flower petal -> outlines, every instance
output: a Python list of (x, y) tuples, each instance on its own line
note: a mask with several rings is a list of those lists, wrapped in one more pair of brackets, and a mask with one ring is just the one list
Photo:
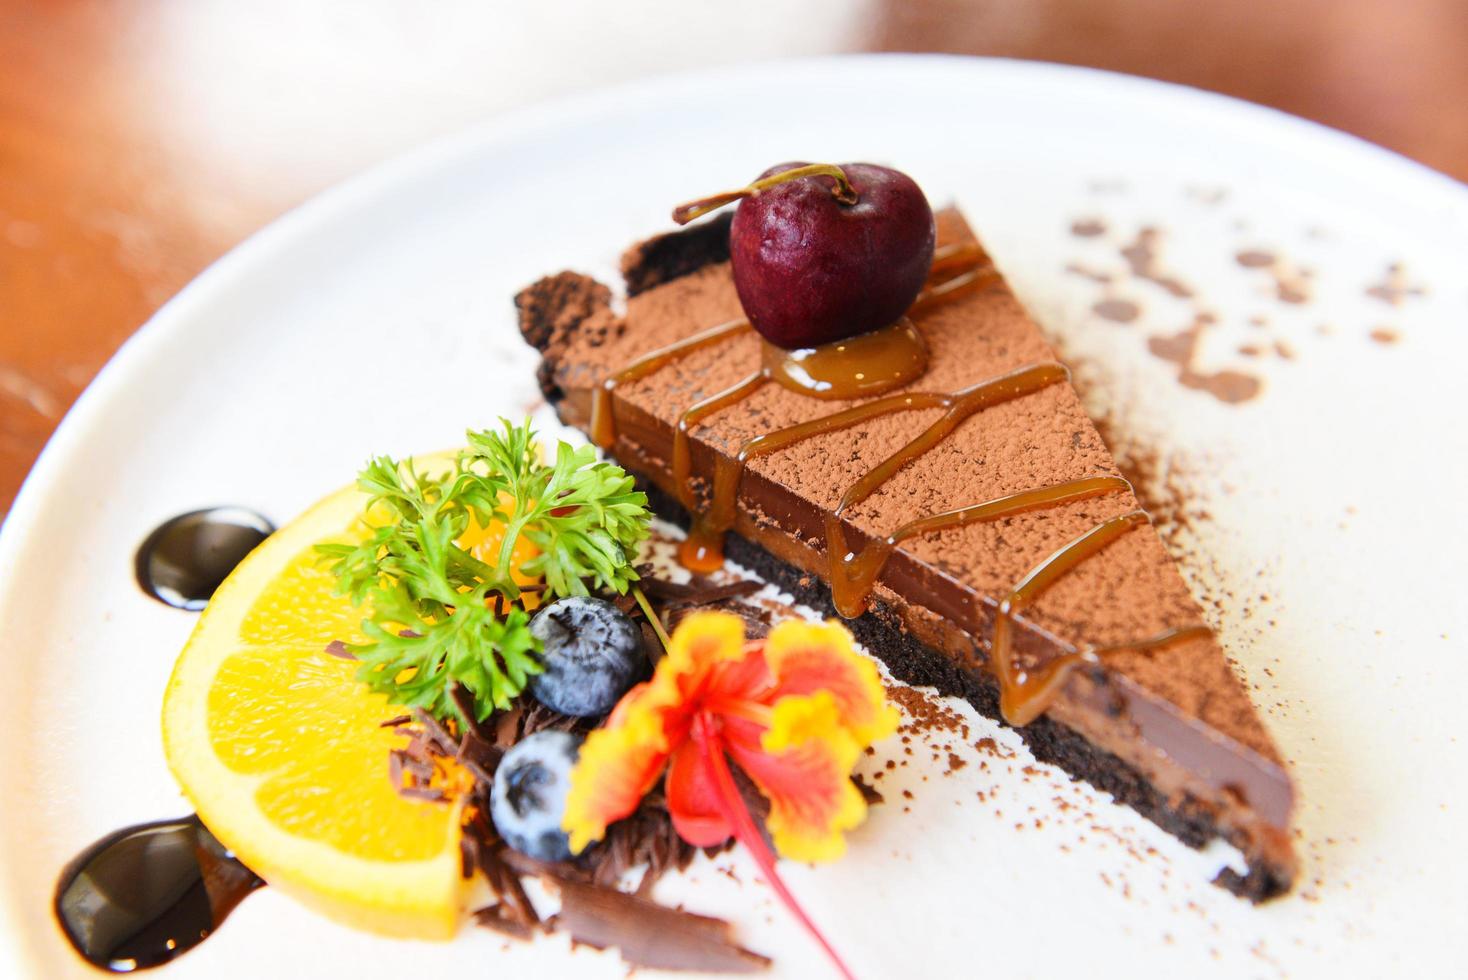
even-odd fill
[(774, 677), (777, 696), (808, 695), (820, 691), (829, 692), (836, 702), (840, 723), (847, 728), (861, 748), (896, 732), (900, 715), (886, 700), (884, 689), (875, 663), (857, 652), (850, 633), (836, 621), (818, 624), (796, 619), (780, 622), (771, 632), (765, 644), (765, 661)]
[(774, 707), (772, 725), (764, 735), (758, 752), (746, 744), (730, 742), (727, 750), (768, 799), (772, 808), (765, 822), (777, 850), (785, 857), (806, 861), (824, 861), (838, 859), (845, 851), (844, 832), (860, 824), (866, 813), (865, 801), (849, 777), (863, 747), (843, 724), (836, 699), (827, 690), (811, 694), (781, 698)]
[(709, 847), (725, 843), (733, 834), (733, 828), (725, 816), (717, 796), (717, 788), (703, 758), (702, 747), (691, 737), (682, 743), (672, 755), (666, 781), (667, 803), (675, 830), (684, 841), (695, 847)]
[[(687, 741), (692, 711), (713, 686), (722, 689), (718, 676), (726, 672), (740, 684), (747, 675), (743, 620), (729, 613), (701, 612), (688, 616), (674, 633), (667, 655), (658, 663), (652, 679), (626, 693), (603, 726), (588, 734), (573, 772), (561, 827), (569, 833), (571, 850), (576, 853), (604, 836), (608, 825), (633, 813), (646, 793), (654, 786), (670, 754)], [(760, 660), (753, 675), (767, 685), (769, 676)]]
[(687, 616), (674, 631), (667, 654), (657, 665), (654, 683), (665, 683), (676, 680), (678, 694), (685, 702), (703, 695), (718, 664), (744, 660), (744, 621), (728, 612), (702, 611)]
[(591, 731), (583, 744), (572, 773), (561, 827), (569, 834), (571, 851), (576, 854), (604, 836), (608, 825), (633, 813), (660, 776), (671, 746), (663, 713), (668, 706), (664, 691), (651, 682), (634, 687), (623, 698), (604, 727)]

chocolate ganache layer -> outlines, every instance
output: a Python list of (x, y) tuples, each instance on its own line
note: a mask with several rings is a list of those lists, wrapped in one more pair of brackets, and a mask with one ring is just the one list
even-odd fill
[[(538, 281), (517, 296), (522, 334), (542, 355), (540, 386), (565, 422), (590, 432), (649, 487), (663, 514), (708, 534), (729, 527), (729, 555), (818, 608), (850, 614), (853, 632), (902, 679), (964, 697), (984, 714), (1027, 722), (1018, 729), (1037, 756), (1101, 787), (1195, 847), (1219, 836), (1241, 849), (1248, 873), (1223, 872), (1218, 883), (1256, 901), (1288, 890), (1296, 869), (1290, 834), (1293, 788), (1278, 753), (1199, 608), (1083, 408), (1050, 346), (996, 272), (970, 269), (964, 289), (916, 306), (911, 316), (929, 348), (928, 369), (872, 411), (873, 400), (824, 400), (756, 381), (764, 357), (758, 336), (739, 326), (742, 314), (727, 263), (727, 216), (636, 245), (623, 258), (627, 311), (615, 312), (610, 288), (570, 271)], [(940, 254), (984, 255), (960, 215), (938, 214)]]

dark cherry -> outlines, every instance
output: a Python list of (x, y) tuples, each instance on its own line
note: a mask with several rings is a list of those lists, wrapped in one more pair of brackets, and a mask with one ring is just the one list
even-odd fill
[(770, 168), (745, 191), (723, 196), (741, 198), (730, 231), (731, 264), (737, 292), (752, 326), (773, 344), (786, 349), (814, 347), (889, 326), (905, 313), (923, 286), (931, 265), (936, 240), (933, 213), (921, 189), (910, 177), (894, 169), (862, 163), (829, 166), (789, 163)]

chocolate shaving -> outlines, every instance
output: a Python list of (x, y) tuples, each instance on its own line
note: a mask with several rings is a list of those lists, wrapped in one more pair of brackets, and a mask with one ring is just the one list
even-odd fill
[(639, 623), (643, 640), (643, 647), (648, 653), (650, 662), (654, 667), (662, 658), (666, 652), (663, 647), (661, 639), (653, 627), (644, 620)]
[(650, 598), (662, 600), (666, 608), (691, 605), (708, 605), (731, 599), (744, 598), (757, 592), (765, 586), (756, 580), (742, 580), (726, 583), (718, 583), (706, 578), (695, 577), (689, 584), (680, 584), (665, 579), (647, 578), (642, 583), (643, 590)]
[(552, 863), (540, 861), (505, 846), (498, 854), (499, 860), (518, 874), (523, 876), (588, 883), (593, 881), (592, 875), (575, 862)]
[(525, 709), (517, 702), (507, 711), (501, 712), (494, 718), (495, 724), (492, 736), (489, 740), (496, 748), (507, 749), (518, 741), (520, 722)]
[(477, 714), (472, 697), (464, 687), (456, 682), (451, 681), (447, 687), (449, 697), (453, 701), (466, 728), (481, 740), (488, 741), (490, 737), (477, 718)]
[(394, 750), (389, 753), (389, 780), (395, 791), (400, 791), (404, 784), (403, 775), (404, 775), (403, 762), (406, 754), (400, 750)]
[(402, 784), (401, 776), (405, 774), (412, 776), (416, 782), (423, 783), (430, 781), (436, 770), (432, 762), (412, 756), (405, 750), (393, 750), (389, 757), (391, 770), (396, 779), (396, 784)]
[(339, 640), (333, 640), (326, 645), (324, 651), (327, 655), (341, 659), (350, 660), (355, 660), (357, 659), (344, 642)]
[[(669, 871), (686, 869), (701, 850), (684, 842), (674, 830), (661, 787), (649, 792), (632, 815), (610, 826), (603, 841), (572, 862), (539, 862), (507, 847), (487, 815), (494, 773), (508, 748), (538, 731), (555, 730), (585, 735), (603, 719), (565, 716), (546, 707), (527, 694), (481, 723), (476, 717), (471, 693), (455, 683), (447, 690), (458, 715), (445, 724), (418, 708), (382, 723), (382, 727), (399, 729), (408, 742), (389, 754), (389, 775), (397, 792), (408, 798), (437, 802), (448, 800), (444, 790), (431, 784), (444, 760), (454, 760), (475, 779), (467, 794), (460, 854), (461, 871), (466, 878), (481, 873), (496, 900), (472, 913), (477, 924), (512, 938), (527, 939), (546, 928), (567, 928), (575, 941), (602, 948), (616, 945), (629, 965), (722, 972), (751, 972), (768, 967), (770, 960), (736, 945), (729, 922), (658, 905), (649, 899), (656, 882)], [(674, 622), (699, 607), (723, 607), (744, 617), (753, 636), (767, 634), (769, 614), (738, 600), (760, 589), (759, 582), (716, 583), (700, 578), (686, 586), (654, 578), (647, 569), (642, 583), (659, 601), (659, 613)], [(561, 889), (562, 913), (543, 923), (520, 880), (533, 875)], [(736, 770), (740, 792), (760, 825), (769, 804), (747, 778)], [(629, 596), (622, 603), (643, 628), (651, 654), (663, 652), (640, 606)], [(634, 896), (616, 887), (641, 868)], [(733, 841), (702, 850), (711, 857), (733, 846)]]
[(638, 887), (638, 894), (647, 895), (658, 880), (669, 871), (686, 869), (699, 851), (680, 838), (673, 827), (661, 789), (656, 789), (647, 795), (634, 813), (610, 826), (603, 842), (582, 860), (595, 883), (610, 886), (621, 880), (624, 875), (640, 866), (645, 867)]
[(413, 759), (424, 762), (431, 762), (434, 755), (423, 732), (416, 729), (409, 729), (404, 731), (409, 737), (409, 741), (401, 751)]
[(452, 757), (457, 753), (458, 743), (439, 721), (428, 714), (420, 708), (414, 708), (413, 714), (416, 721), (422, 726), (428, 742), (441, 755)]
[(749, 973), (769, 968), (771, 960), (738, 945), (729, 922), (670, 908), (610, 888), (564, 880), (558, 882), (562, 903), (556, 922), (570, 933), (575, 941), (601, 949), (616, 945), (626, 963), (660, 969), (739, 973)]
[(724, 599), (716, 602), (697, 605), (676, 607), (670, 611), (668, 627), (673, 630), (686, 618), (694, 613), (710, 609), (715, 609), (731, 613), (744, 620), (746, 638), (755, 639), (767, 636), (771, 627), (768, 612), (741, 601), (730, 599)]
[[(472, 853), (477, 865), (484, 875), (487, 883), (500, 901), (501, 916), (529, 930), (542, 924), (539, 916), (521, 884), (519, 873), (502, 860), (501, 855), (514, 854), (499, 839), (483, 813), (479, 811), (471, 821), (469, 829), (479, 832), (481, 837)], [(487, 830), (488, 838), (483, 837)]]
[(465, 832), (460, 838), (461, 878), (470, 879), (478, 865), (478, 857), (477, 853), (478, 845), (477, 838)]
[(534, 928), (508, 915), (503, 903), (496, 903), (474, 911), (472, 914), (476, 924), (519, 940), (529, 940), (534, 934)]
[(587, 719), (564, 715), (549, 708), (532, 699), (526, 699), (527, 703), (521, 718), (520, 739), (543, 730), (553, 730), (584, 734), (597, 726), (601, 719)]
[(502, 750), (478, 738), (467, 731), (461, 741), (455, 759), (472, 773), (479, 782), (489, 785), (493, 780), (493, 773), (504, 753)]

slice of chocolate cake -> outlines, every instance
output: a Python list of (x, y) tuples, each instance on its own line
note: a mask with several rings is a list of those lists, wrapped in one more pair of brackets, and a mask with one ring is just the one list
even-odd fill
[[(983, 713), (1016, 721), (1035, 755), (1097, 785), (1194, 846), (1222, 837), (1244, 853), (1248, 873), (1222, 872), (1219, 883), (1255, 901), (1286, 891), (1296, 871), (1290, 833), (1293, 788), (1275, 747), (1164, 546), (1126, 484), (1041, 332), (995, 272), (983, 269), (950, 280), (971, 289), (931, 288), (912, 313), (931, 353), (926, 373), (896, 393), (858, 402), (821, 400), (764, 382), (761, 340), (745, 327), (729, 268), (727, 217), (638, 244), (623, 258), (627, 312), (614, 312), (610, 288), (571, 271), (543, 279), (517, 296), (522, 333), (542, 354), (540, 385), (565, 422), (592, 433), (624, 467), (642, 477), (664, 516), (695, 525), (703, 548), (714, 551), (726, 526), (728, 555), (816, 608), (853, 614), (852, 631), (903, 680), (964, 697)], [(939, 257), (983, 256), (962, 218), (948, 211), (938, 219)]]

